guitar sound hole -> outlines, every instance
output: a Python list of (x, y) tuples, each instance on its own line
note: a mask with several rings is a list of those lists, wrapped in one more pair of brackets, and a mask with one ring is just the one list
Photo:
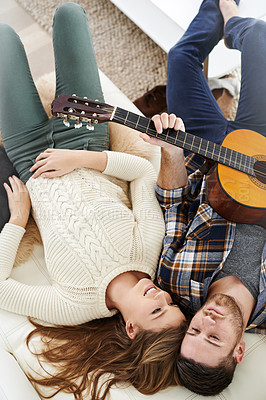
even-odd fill
[(254, 172), (257, 179), (264, 184), (266, 184), (266, 161), (260, 160), (259, 160), (255, 162), (254, 167)]

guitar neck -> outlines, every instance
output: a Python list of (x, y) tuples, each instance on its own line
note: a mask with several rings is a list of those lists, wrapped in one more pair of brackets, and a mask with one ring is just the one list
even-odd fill
[(202, 138), (196, 136), (182, 131), (176, 131), (173, 129), (167, 129), (158, 135), (153, 120), (128, 111), (118, 107), (115, 107), (111, 119), (112, 121), (127, 126), (136, 130), (142, 132), (176, 146), (197, 154), (214, 161), (245, 173), (254, 176), (253, 166), (256, 160), (251, 157)]

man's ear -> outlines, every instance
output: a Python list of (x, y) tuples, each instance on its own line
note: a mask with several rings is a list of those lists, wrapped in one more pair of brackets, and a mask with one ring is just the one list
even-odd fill
[(244, 341), (240, 341), (236, 346), (234, 350), (233, 356), (236, 362), (238, 363), (242, 362), (244, 356), (245, 348), (245, 343)]
[(130, 321), (128, 320), (126, 323), (126, 331), (129, 338), (133, 340), (136, 336), (139, 330), (137, 326)]

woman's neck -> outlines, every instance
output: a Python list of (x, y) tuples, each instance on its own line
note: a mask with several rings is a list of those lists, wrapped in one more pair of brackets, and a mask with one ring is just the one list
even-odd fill
[(136, 271), (129, 271), (119, 275), (112, 280), (109, 284), (106, 291), (106, 305), (108, 309), (117, 309), (121, 312), (121, 304), (123, 304), (123, 299), (125, 299), (127, 295), (129, 290), (137, 284), (140, 279), (149, 277), (148, 275), (142, 272)]

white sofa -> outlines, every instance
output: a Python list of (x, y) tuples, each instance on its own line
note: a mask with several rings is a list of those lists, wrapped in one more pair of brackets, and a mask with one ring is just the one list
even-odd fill
[[(31, 355), (25, 344), (25, 338), (32, 328), (28, 318), (0, 310), (0, 400), (41, 400), (24, 374), (31, 367), (38, 368), (35, 357)], [(266, 336), (251, 334), (245, 334), (246, 345), (246, 352), (243, 362), (237, 367), (233, 383), (220, 395), (208, 399), (235, 400), (266, 400)], [(36, 244), (30, 256), (26, 262), (13, 269), (12, 276), (16, 279), (29, 284), (47, 284), (48, 276), (44, 262), (42, 246)], [(172, 387), (153, 396), (144, 396), (130, 386), (111, 389), (111, 400), (144, 400), (148, 399), (159, 400), (186, 400), (198, 399), (202, 398), (181, 387)], [(107, 77), (101, 74), (101, 78), (105, 95), (106, 102), (137, 112), (136, 107), (113, 84)], [(70, 400), (75, 398), (71, 395), (60, 393), (52, 398), (56, 400)], [(155, 147), (151, 157), (157, 169), (159, 160), (159, 151)]]

